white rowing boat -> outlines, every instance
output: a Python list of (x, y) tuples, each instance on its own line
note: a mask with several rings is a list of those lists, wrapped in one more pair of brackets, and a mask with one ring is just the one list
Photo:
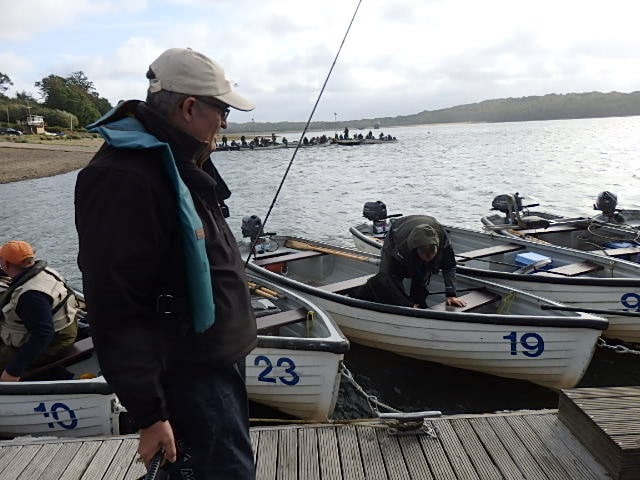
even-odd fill
[(609, 223), (602, 214), (598, 218), (586, 217), (567, 218), (561, 215), (531, 209), (539, 204), (523, 205), (522, 198), (517, 193), (513, 195), (498, 195), (492, 202), (492, 209), (500, 212), (482, 217), (481, 221), (485, 229), (512, 238), (532, 239), (554, 245), (590, 252), (609, 257), (615, 257), (635, 261), (640, 260), (640, 231), (632, 226), (619, 223)]
[[(251, 277), (252, 300), (259, 330), (258, 345), (246, 358), (246, 378), (249, 397), (252, 401), (263, 404), (297, 418), (325, 422), (333, 413), (340, 385), (340, 362), (350, 345), (328, 315), (316, 306), (297, 295), (265, 280)], [(17, 382), (0, 382), (0, 437), (9, 438), (21, 435), (69, 437), (79, 437), (133, 433), (133, 428), (124, 408), (102, 376), (91, 338), (87, 336), (77, 342), (67, 356), (54, 363), (30, 372), (32, 380)]]
[[(485, 279), (529, 292), (564, 304), (573, 309), (591, 311), (609, 319), (609, 328), (603, 332), (603, 336), (633, 343), (640, 343), (640, 282), (640, 264), (594, 254), (516, 238), (507, 238), (501, 235), (475, 231), (456, 227), (446, 226), (458, 263), (457, 271), (463, 274)], [(363, 251), (379, 253), (387, 231), (375, 234), (372, 223), (362, 223), (350, 229), (356, 248)]]
[[(526, 380), (553, 388), (570, 388), (578, 383), (590, 362), (598, 337), (608, 324), (606, 320), (584, 313), (543, 310), (542, 305), (551, 308), (561, 307), (557, 303), (494, 283), (459, 275), (457, 282), (460, 291), (465, 291), (466, 308), (444, 307), (444, 289), (439, 275), (431, 279), (430, 309), (419, 309), (374, 303), (350, 297), (348, 293), (378, 272), (378, 256), (313, 241), (276, 235), (269, 239), (270, 247), (253, 256), (248, 266), (251, 271), (262, 277), (305, 296), (330, 314), (348, 338), (355, 342), (407, 356), (504, 377)], [(248, 255), (248, 245), (243, 243), (244, 253)]]

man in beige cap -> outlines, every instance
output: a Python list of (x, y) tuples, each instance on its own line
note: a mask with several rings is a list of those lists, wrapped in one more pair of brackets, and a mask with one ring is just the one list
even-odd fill
[(46, 266), (46, 261), (35, 261), (35, 252), (29, 243), (22, 241), (10, 241), (0, 247), (0, 268), (11, 278), (11, 282), (0, 296), (0, 373), (0, 381), (19, 381), (29, 367), (40, 365), (52, 360), (69, 348), (77, 337), (77, 300), (58, 272)]
[(75, 195), (80, 267), (95, 347), (104, 374), (140, 429), (139, 453), (147, 465), (156, 452), (163, 450), (170, 478), (209, 479), (247, 479), (255, 476), (248, 421), (247, 395), (244, 380), (245, 357), (256, 345), (256, 327), (242, 261), (232, 233), (225, 220), (229, 213), (224, 201), (231, 193), (210, 160), (218, 132), (226, 127), (230, 109), (251, 110), (253, 105), (233, 91), (221, 66), (201, 53), (186, 48), (171, 48), (151, 63), (146, 75), (149, 81), (146, 101), (126, 101), (88, 128), (102, 135), (106, 143), (78, 176)]

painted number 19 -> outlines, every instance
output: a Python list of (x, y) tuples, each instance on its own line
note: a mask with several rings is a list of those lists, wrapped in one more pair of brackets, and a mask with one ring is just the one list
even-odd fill
[(519, 353), (517, 348), (519, 344), (524, 349), (520, 353), (529, 357), (539, 357), (544, 351), (544, 340), (538, 333), (523, 333), (518, 340), (518, 332), (513, 331), (508, 335), (501, 337), (510, 342), (510, 355), (516, 355)]

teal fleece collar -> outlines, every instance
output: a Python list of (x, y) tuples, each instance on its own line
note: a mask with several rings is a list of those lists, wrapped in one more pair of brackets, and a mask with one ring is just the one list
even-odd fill
[(169, 144), (162, 142), (145, 130), (144, 126), (130, 113), (133, 102), (125, 102), (108, 113), (96, 122), (87, 127), (90, 132), (99, 133), (111, 147), (126, 149), (159, 149), (176, 194), (182, 234), (184, 258), (194, 330), (200, 334), (215, 324), (215, 306), (210, 268), (205, 246), (205, 235), (202, 222), (196, 211), (192, 196), (179, 173)]

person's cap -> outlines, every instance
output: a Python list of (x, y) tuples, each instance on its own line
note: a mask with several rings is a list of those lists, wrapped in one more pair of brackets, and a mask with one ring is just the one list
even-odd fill
[(200, 53), (188, 48), (174, 48), (166, 50), (149, 67), (155, 77), (150, 79), (149, 91), (153, 93), (163, 90), (195, 96), (212, 97), (238, 110), (245, 111), (253, 110), (255, 106), (245, 98), (232, 91), (231, 84), (226, 78), (224, 70), (221, 65)]
[(432, 246), (439, 247), (439, 238), (435, 229), (430, 224), (422, 224), (413, 228), (407, 239), (407, 244), (410, 250), (423, 247)]
[(0, 257), (13, 264), (23, 267), (29, 267), (35, 262), (35, 253), (31, 245), (24, 241), (9, 241), (0, 247)]

